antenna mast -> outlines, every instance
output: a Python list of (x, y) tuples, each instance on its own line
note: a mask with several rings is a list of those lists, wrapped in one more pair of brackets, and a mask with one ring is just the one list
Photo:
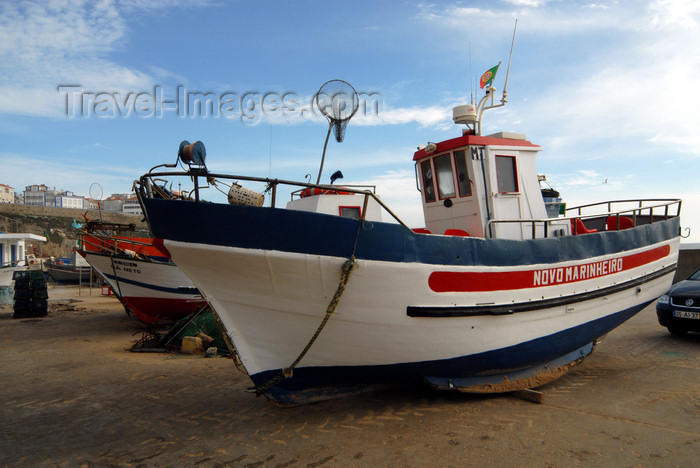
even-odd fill
[[(517, 19), (516, 17), (508, 64), (502, 98), (500, 104), (494, 104), (494, 94), (496, 90), (495, 87), (489, 86), (486, 90), (486, 95), (482, 98), (477, 107), (477, 119), (476, 126), (477, 130), (476, 132), (479, 136), (481, 133), (481, 119), (484, 111), (486, 110), (504, 106), (507, 101), (507, 85), (513, 50), (516, 31), (517, 29)], [(486, 104), (490, 97), (491, 104), (486, 107)]]
[(507, 86), (512, 55), (513, 51), (514, 43), (517, 27), (517, 19), (516, 17), (515, 23), (514, 30), (510, 52), (505, 81), (504, 83), (503, 94), (502, 102), (504, 103), (506, 102), (507, 92)]
[(472, 74), (472, 70), (471, 49), (471, 44), (469, 40), (469, 73), (470, 91), (470, 95), (471, 99), (470, 103), (474, 105), (474, 93), (471, 81)]

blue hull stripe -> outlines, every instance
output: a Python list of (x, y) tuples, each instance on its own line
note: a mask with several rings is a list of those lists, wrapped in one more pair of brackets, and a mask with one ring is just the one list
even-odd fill
[[(445, 360), (374, 366), (300, 367), (294, 369), (293, 377), (284, 380), (264, 393), (269, 397), (282, 405), (293, 405), (327, 398), (331, 395), (356, 393), (366, 386), (390, 383), (394, 384), (424, 378), (435, 383), (445, 379), (467, 379), (488, 376), (496, 377), (528, 369), (553, 361), (586, 346), (632, 317), (653, 301), (649, 301), (642, 304), (591, 322), (547, 336), (506, 348)], [(256, 386), (261, 386), (279, 374), (281, 370), (270, 370), (250, 376)]]
[[(541, 239), (513, 240), (416, 234), (402, 225), (382, 222), (365, 222), (360, 231), (355, 254), (358, 259), (394, 262), (414, 262), (438, 265), (485, 266), (514, 266), (582, 260), (597, 256), (610, 255), (673, 239), (681, 233), (678, 217), (626, 230)], [(154, 236), (181, 242), (289, 252), (347, 258), (352, 254), (359, 221), (336, 216), (284, 209), (157, 199), (145, 199), (144, 203), (149, 224)]]
[(182, 287), (174, 288), (161, 286), (125, 278), (118, 278), (111, 274), (102, 274), (107, 278), (120, 284), (124, 283), (129, 284), (151, 290), (173, 294), (192, 295), (201, 295), (198, 289), (194, 287)]
[[(118, 284), (128, 284), (151, 290), (173, 294), (188, 295), (201, 295), (200, 291), (195, 287), (179, 287), (175, 288), (156, 285), (157, 284), (147, 283), (127, 278), (117, 277), (112, 273), (99, 271), (96, 269), (105, 279), (108, 279)], [(93, 252), (87, 252), (91, 255), (94, 255), (98, 257), (108, 258), (112, 256)], [(133, 262), (135, 260), (131, 258), (115, 257)]]

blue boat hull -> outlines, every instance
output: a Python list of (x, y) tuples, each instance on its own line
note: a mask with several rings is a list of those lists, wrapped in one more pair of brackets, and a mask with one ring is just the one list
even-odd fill
[[(503, 349), (441, 361), (406, 363), (383, 366), (332, 367), (300, 368), (294, 371), (293, 378), (287, 378), (263, 393), (281, 406), (290, 406), (325, 400), (334, 397), (359, 393), (371, 389), (401, 384), (422, 379), (432, 386), (444, 390), (456, 390), (477, 393), (507, 392), (523, 388), (538, 387), (561, 376), (570, 368), (592, 352), (595, 340), (611, 331), (644, 309), (650, 303), (644, 303), (596, 321), (551, 335)], [(256, 386), (262, 386), (281, 373), (282, 369), (276, 369), (250, 376)]]

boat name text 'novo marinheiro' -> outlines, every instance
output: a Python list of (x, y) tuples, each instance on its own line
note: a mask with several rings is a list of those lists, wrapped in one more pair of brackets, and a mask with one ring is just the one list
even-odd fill
[(533, 286), (541, 286), (578, 281), (603, 276), (621, 271), (623, 270), (623, 258), (616, 258), (588, 264), (537, 270), (534, 271)]

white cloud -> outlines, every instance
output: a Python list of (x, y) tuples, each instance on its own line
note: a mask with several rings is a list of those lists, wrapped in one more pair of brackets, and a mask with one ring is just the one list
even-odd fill
[(660, 0), (651, 3), (649, 9), (651, 16), (650, 27), (654, 29), (674, 29), (679, 28), (685, 30), (690, 30), (698, 28), (698, 18), (700, 15), (700, 4), (695, 0)]
[[(700, 90), (697, 86), (697, 72), (700, 68), (700, 50), (689, 45), (700, 43), (700, 27), (697, 20), (700, 15), (700, 4), (695, 3), (666, 1), (651, 4), (648, 9), (640, 9), (630, 23), (636, 25), (634, 31), (627, 31), (625, 42), (611, 43), (605, 48), (590, 52), (582, 51), (580, 57), (565, 72), (558, 75), (559, 80), (548, 84), (544, 92), (529, 95), (528, 102), (515, 104), (511, 107), (516, 119), (527, 121), (531, 130), (538, 127), (542, 133), (556, 131), (547, 149), (561, 149), (576, 159), (588, 151), (593, 138), (597, 143), (608, 142), (608, 152), (619, 151), (618, 143), (637, 146), (647, 144), (647, 151), (661, 151), (667, 153), (682, 153), (700, 156), (700, 135), (697, 131), (697, 123), (700, 118)], [(634, 158), (634, 153), (623, 157)], [(619, 26), (607, 25), (613, 29)]]
[(518, 18), (520, 25), (526, 25), (530, 35), (568, 35), (584, 32), (590, 34), (597, 30), (613, 28), (627, 29), (636, 27), (637, 23), (631, 20), (635, 14), (635, 9), (626, 4), (620, 5), (616, 2), (605, 4), (580, 4), (576, 2), (565, 3), (555, 2), (556, 6), (548, 7), (552, 2), (545, 0), (513, 0), (505, 2), (505, 7), (497, 4), (487, 8), (465, 7), (459, 4), (445, 5), (426, 4), (421, 6), (419, 15), (421, 19), (439, 24), (441, 28), (450, 27), (464, 32), (489, 31), (484, 37), (490, 40), (495, 36), (503, 36), (513, 29), (513, 21)]
[(517, 6), (532, 7), (539, 7), (549, 3), (549, 0), (504, 0), (509, 4)]
[(417, 123), (420, 127), (439, 126), (451, 121), (451, 107), (443, 106), (414, 106), (416, 107), (390, 108), (386, 108), (381, 112), (375, 115), (371, 114), (360, 116), (352, 123), (363, 126), (390, 125)]
[[(93, 166), (83, 165), (78, 172), (74, 167), (58, 160), (43, 158), (38, 158), (30, 154), (6, 153), (0, 153), (0, 165), (3, 169), (3, 180), (27, 181), (29, 174), (33, 183), (46, 184), (52, 186), (61, 183), (55, 188), (69, 190), (83, 196), (89, 196), (89, 187), (93, 182), (97, 182), (103, 186), (105, 196), (114, 193), (122, 193), (130, 190), (136, 174), (144, 173), (146, 168), (139, 168), (106, 165), (101, 162)], [(22, 192), (25, 186), (14, 186), (16, 192)]]
[[(411, 170), (391, 170), (373, 177), (359, 181), (353, 181), (354, 184), (376, 186), (377, 194), (384, 203), (406, 224), (410, 227), (423, 227), (425, 226), (420, 195), (416, 188), (415, 173)], [(384, 219), (389, 222), (390, 215), (383, 214)]]
[[(119, 49), (129, 30), (123, 10), (154, 9), (157, 5), (151, 2), (103, 0), (99, 1), (79, 0), (26, 1), (19, 2), (3, 2), (0, 9), (0, 111), (7, 114), (55, 117), (65, 114), (64, 96), (58, 92), (57, 87), (63, 84), (79, 85), (91, 92), (124, 92), (148, 89), (154, 85), (154, 76), (168, 76), (164, 70), (152, 68), (151, 73), (119, 64), (109, 59), (109, 54)], [(171, 6), (193, 5), (208, 5), (207, 1), (170, 0)], [(160, 1), (157, 8), (164, 7)]]

